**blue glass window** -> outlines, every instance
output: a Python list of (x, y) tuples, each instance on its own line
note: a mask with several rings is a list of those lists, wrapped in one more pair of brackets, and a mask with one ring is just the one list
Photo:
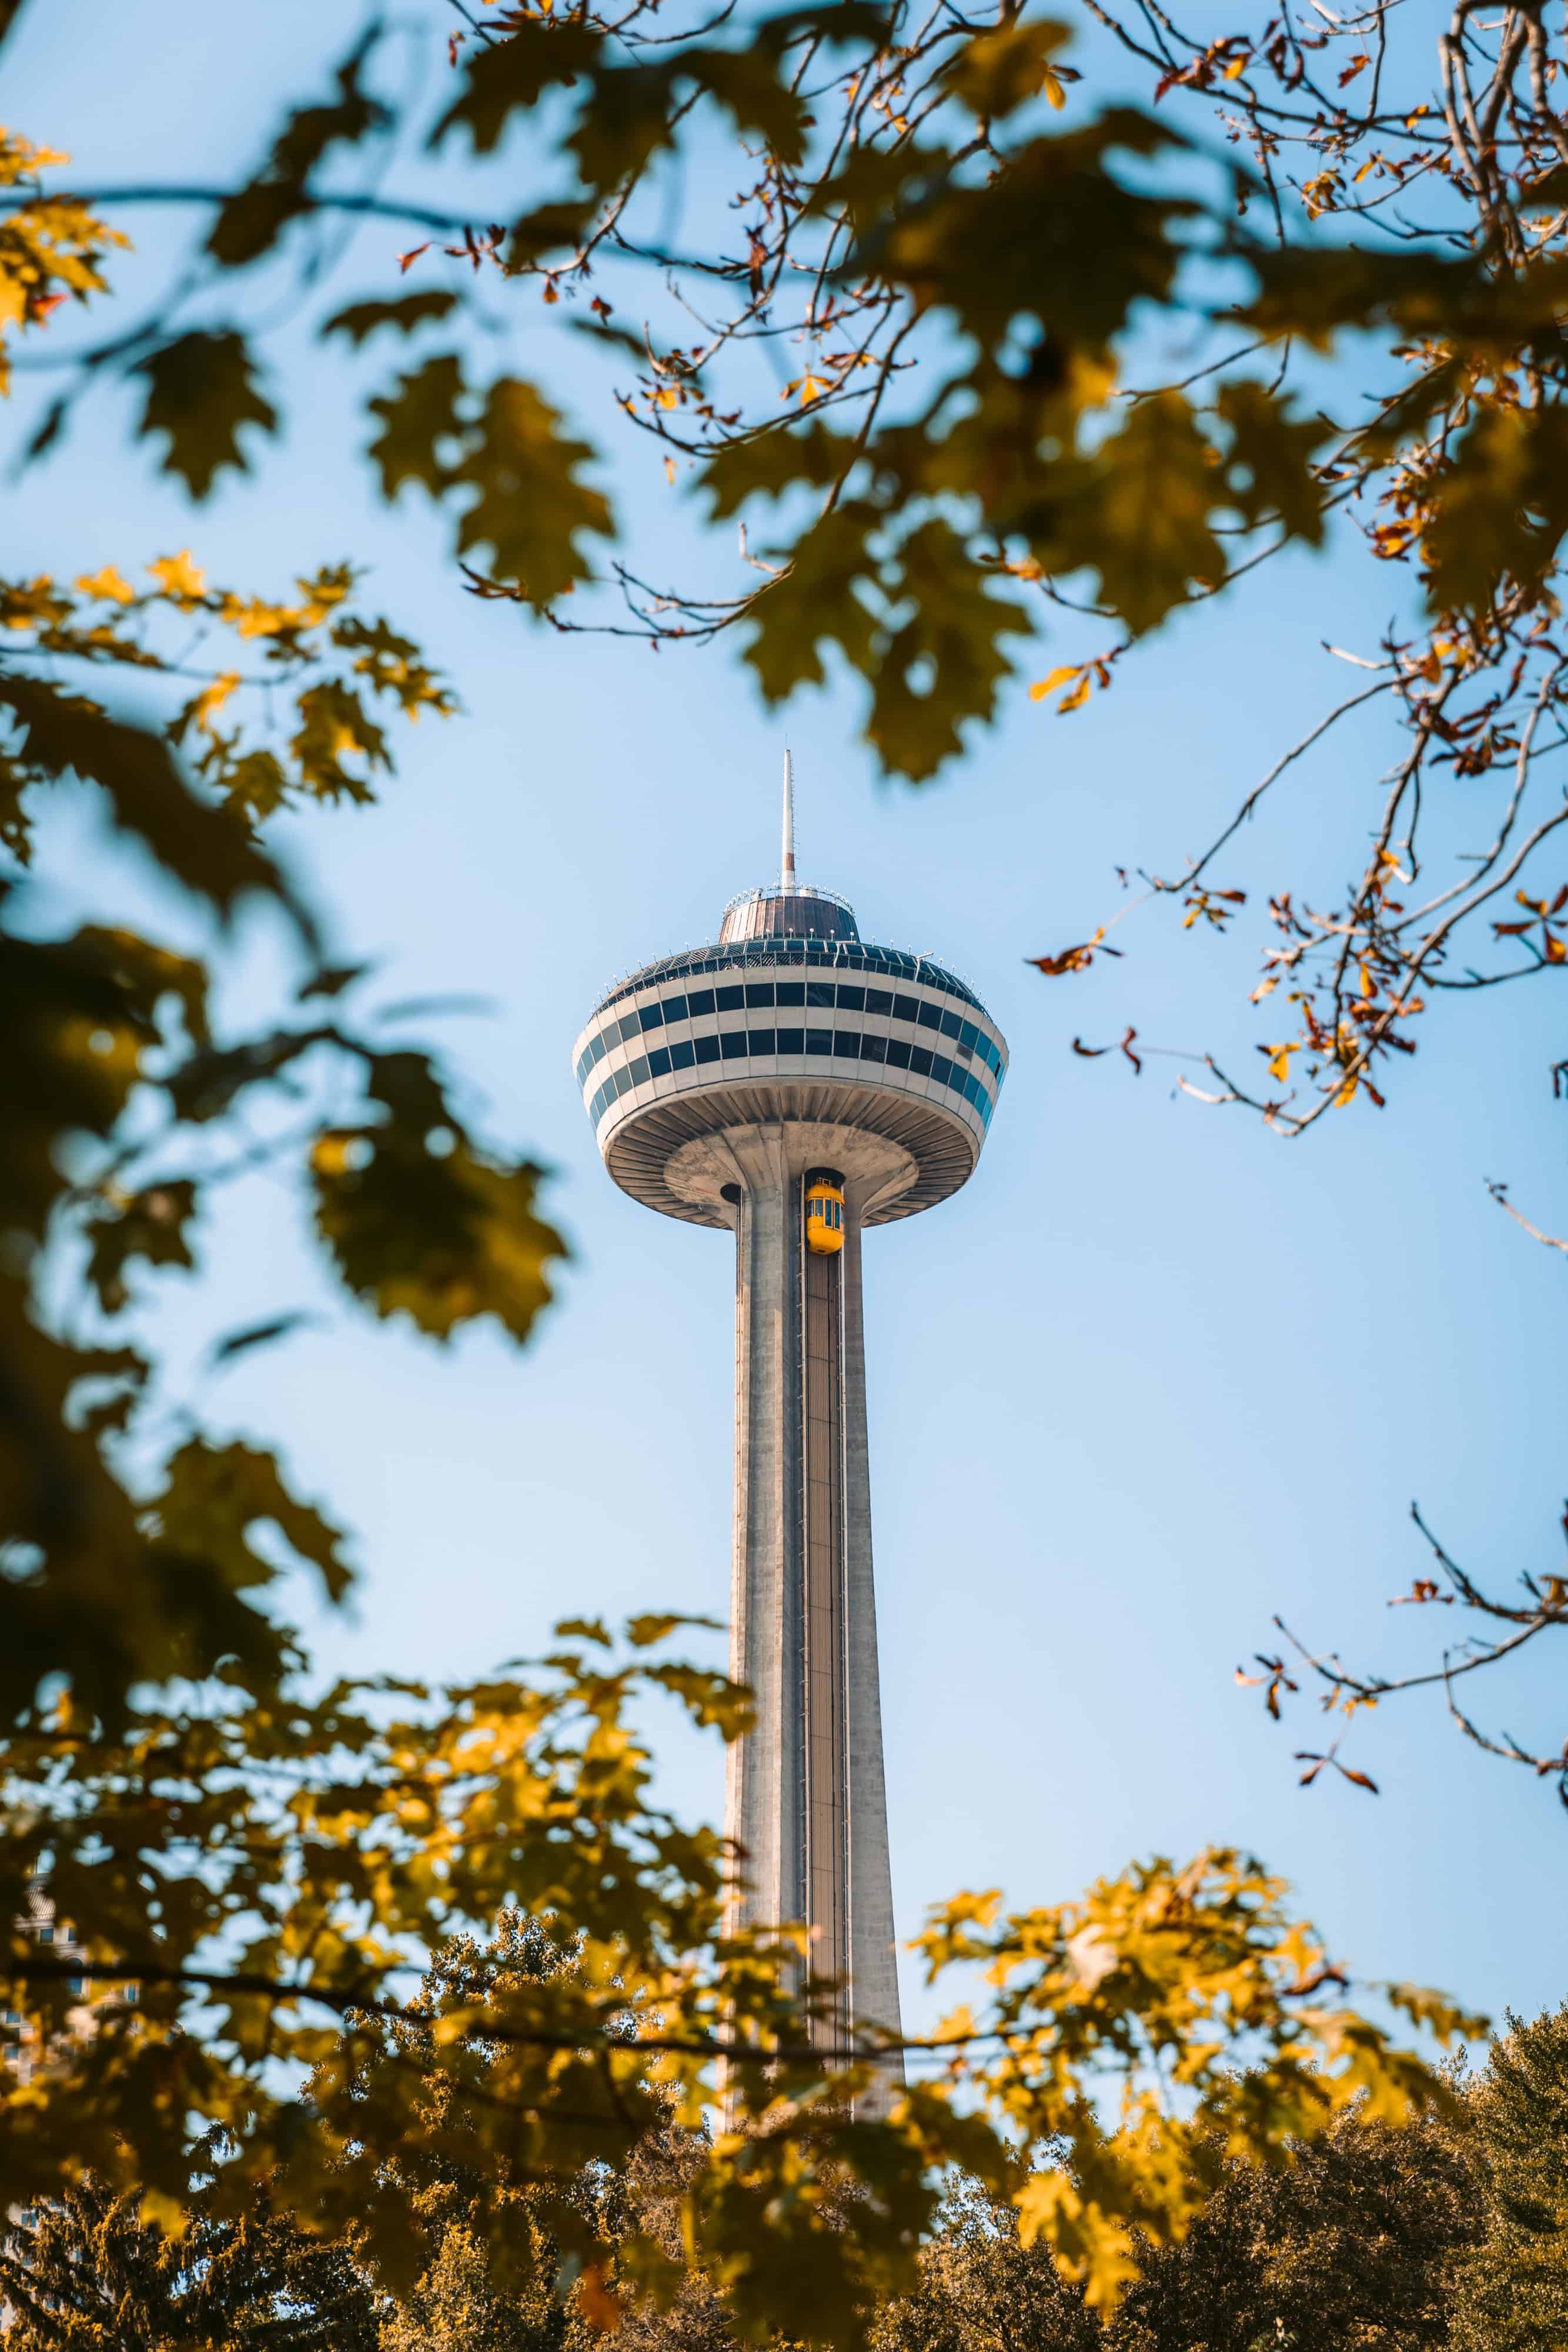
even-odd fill
[(941, 1024), (941, 1008), (931, 1003), (921, 1000), (918, 1010), (919, 1025), (932, 1029), (938, 1029)]
[(687, 999), (681, 994), (664, 999), (664, 1017), (666, 1024), (685, 1019), (687, 1015)]
[(840, 1008), (860, 1012), (864, 1010), (866, 992), (862, 986), (841, 984), (837, 991), (837, 1002)]
[(591, 1041), (589, 1051), (592, 1066), (596, 1066), (608, 1049), (609, 1039), (605, 1032), (601, 1031), (596, 1033)]
[(930, 1049), (915, 1045), (910, 1050), (910, 1067), (915, 1074), (926, 1076), (931, 1075), (934, 1057)]
[(859, 1033), (841, 1031), (835, 1034), (833, 1050), (836, 1058), (858, 1058), (860, 1046)]
[(701, 1014), (711, 1014), (715, 1009), (715, 992), (711, 990), (695, 990), (688, 992), (687, 1002), (691, 1017), (695, 1018)]
[(777, 1002), (779, 1006), (802, 1006), (805, 1001), (805, 982), (779, 982), (777, 989)]
[(648, 1058), (648, 1067), (652, 1077), (658, 1078), (669, 1074), (671, 1066), (671, 1055), (667, 1049), (659, 1048), (653, 1050)]
[(907, 1042), (890, 1037), (886, 1045), (886, 1058), (889, 1065), (906, 1069), (910, 1066), (911, 1046)]
[(751, 1028), (747, 1034), (750, 1053), (755, 1055), (772, 1055), (776, 1051), (776, 1031), (772, 1028)]
[(972, 1023), (966, 1021), (961, 1024), (959, 1031), (960, 1042), (967, 1049), (972, 1052), (978, 1043), (978, 1032)]
[(872, 988), (866, 991), (865, 1009), (870, 1014), (890, 1014), (894, 1006), (892, 991)]
[(835, 988), (830, 981), (810, 981), (806, 983), (808, 1005), (820, 1008), (831, 1008), (835, 1001)]
[(805, 1050), (808, 1054), (830, 1055), (832, 1050), (832, 1034), (831, 1030), (821, 1028), (807, 1029)]
[(957, 1014), (950, 1011), (943, 1011), (940, 1024), (943, 1034), (949, 1038), (957, 1039), (962, 1025)]
[(931, 1076), (943, 1085), (949, 1082), (953, 1066), (949, 1058), (940, 1054), (934, 1054), (932, 1058)]
[(628, 1066), (632, 1086), (638, 1086), (647, 1081), (649, 1075), (649, 1065), (646, 1056), (639, 1055), (632, 1058)]
[(617, 1099), (627, 1094), (632, 1090), (632, 1082), (629, 1067), (623, 1067), (614, 1075), (612, 1082)]
[(717, 988), (716, 1001), (719, 1011), (743, 1009), (745, 991), (740, 985)]
[(775, 1000), (775, 992), (773, 983), (747, 983), (745, 990), (745, 1002), (747, 1008), (772, 1006)]
[(895, 993), (893, 1000), (893, 1018), (914, 1024), (917, 1020), (919, 1010), (918, 1001), (913, 997), (904, 993)]
[(671, 1065), (675, 1071), (693, 1067), (695, 1059), (695, 1048), (691, 1042), (677, 1042), (669, 1049)]
[(617, 1024), (617, 1033), (620, 1039), (624, 1042), (631, 1042), (641, 1036), (641, 1025), (634, 1013), (621, 1018)]
[(781, 1055), (798, 1055), (805, 1052), (805, 1033), (803, 1029), (780, 1027), (778, 1032), (778, 1053)]
[(885, 1059), (885, 1039), (869, 1034), (862, 1036), (861, 1044), (861, 1058), (870, 1061), (881, 1062)]
[(643, 1031), (646, 1032), (663, 1025), (664, 1016), (661, 1005), (656, 1002), (640, 1008), (639, 1018)]
[(747, 1050), (747, 1036), (744, 1031), (722, 1033), (719, 1042), (723, 1059), (744, 1058)]
[(591, 1062), (591, 1052), (586, 1048), (579, 1057), (575, 1066), (575, 1075), (580, 1087), (584, 1083)]
[(695, 1060), (699, 1066), (716, 1062), (719, 1058), (719, 1039), (714, 1035), (699, 1036), (694, 1041)]

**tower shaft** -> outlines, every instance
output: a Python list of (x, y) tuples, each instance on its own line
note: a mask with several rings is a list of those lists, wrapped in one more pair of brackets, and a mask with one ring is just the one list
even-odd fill
[(810, 1930), (809, 1971), (840, 1989), (815, 2029), (822, 2043), (841, 2047), (857, 2022), (897, 2034), (899, 2021), (878, 1676), (871, 1531), (861, 1269), (861, 1185), (846, 1183), (843, 1250), (821, 1256), (806, 1248), (800, 1155), (787, 1125), (760, 1125), (726, 1137), (737, 1173), (736, 1464), (731, 1671), (756, 1694), (757, 1727), (729, 1751), (727, 1831), (744, 1851), (745, 1888), (735, 1904), (735, 1926), (804, 1921)]

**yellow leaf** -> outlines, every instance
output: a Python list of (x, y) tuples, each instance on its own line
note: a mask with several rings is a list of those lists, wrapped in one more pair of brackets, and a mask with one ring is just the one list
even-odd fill
[(191, 609), (203, 598), (206, 586), (205, 573), (193, 562), (190, 551), (186, 550), (172, 557), (156, 560), (146, 567), (150, 574), (182, 609)]
[(1224, 79), (1232, 80), (1239, 79), (1250, 60), (1249, 54), (1244, 53), (1227, 64), (1224, 69)]
[(79, 576), (75, 584), (81, 593), (89, 596), (127, 604), (134, 602), (135, 591), (113, 564), (109, 564), (95, 574)]
[(1287, 1042), (1270, 1048), (1268, 1066), (1270, 1076), (1281, 1082), (1288, 1081), (1290, 1074), (1290, 1056), (1301, 1048), (1299, 1044)]
[(800, 382), (800, 396), (802, 404), (810, 403), (832, 388), (831, 380), (815, 376), (809, 373)]
[(216, 715), (240, 683), (239, 672), (225, 672), (216, 677), (194, 699), (191, 707), (191, 716), (193, 722), (210, 736), (215, 733), (214, 723)]
[(1039, 701), (1059, 686), (1082, 675), (1082, 666), (1063, 666), (1053, 669), (1045, 678), (1031, 685), (1030, 688), (1030, 698)]
[(624, 2311), (618, 2298), (607, 2285), (601, 2266), (591, 2263), (583, 2271), (578, 2288), (579, 2305), (591, 2328), (599, 2333), (617, 2332), (624, 2320)]
[(666, 456), (664, 461), (664, 467), (667, 482), (674, 484), (675, 478), (675, 465), (673, 457)]
[(190, 2224), (191, 2215), (188, 2205), (178, 2199), (159, 2189), (146, 2187), (141, 2193), (138, 2218), (143, 2226), (156, 2225), (166, 2238), (178, 2239), (183, 2237)]
[(1057, 110), (1062, 109), (1065, 103), (1065, 90), (1057, 74), (1048, 67), (1042, 76), (1041, 87), (1051, 105)]
[(1357, 184), (1373, 172), (1382, 159), (1380, 153), (1375, 153), (1356, 173), (1354, 177), (1353, 184)]
[(1086, 667), (1079, 684), (1071, 692), (1064, 696), (1057, 707), (1058, 716), (1069, 712), (1082, 705), (1089, 698), (1092, 684), (1092, 671)]
[(1358, 1077), (1353, 1074), (1345, 1078), (1333, 1097), (1333, 1107), (1346, 1107), (1354, 1101), (1358, 1088)]

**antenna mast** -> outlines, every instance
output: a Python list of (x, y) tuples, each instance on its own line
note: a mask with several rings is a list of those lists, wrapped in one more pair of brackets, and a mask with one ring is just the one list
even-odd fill
[(793, 793), (791, 759), (787, 748), (784, 754), (781, 876), (781, 889), (791, 893), (796, 886)]

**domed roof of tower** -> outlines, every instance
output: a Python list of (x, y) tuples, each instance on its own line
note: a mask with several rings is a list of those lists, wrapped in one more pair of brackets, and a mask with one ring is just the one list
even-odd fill
[(860, 936), (853, 912), (847, 901), (833, 893), (798, 884), (796, 872), (791, 755), (787, 748), (784, 754), (780, 884), (741, 894), (726, 907), (720, 934), (720, 945), (730, 946), (762, 938), (809, 938), (858, 941)]
[(726, 947), (769, 937), (793, 937), (858, 941), (860, 937), (855, 917), (848, 902), (835, 894), (791, 882), (787, 886), (768, 886), (741, 894), (726, 907), (719, 936), (720, 944)]

